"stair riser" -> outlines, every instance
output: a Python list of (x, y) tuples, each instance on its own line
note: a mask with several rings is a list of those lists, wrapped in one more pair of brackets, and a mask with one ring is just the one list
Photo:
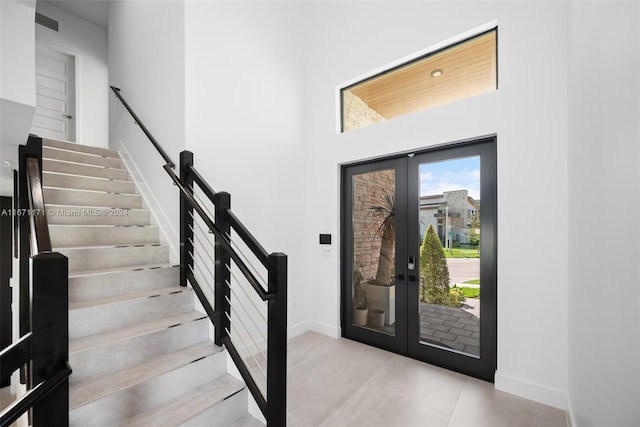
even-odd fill
[(159, 243), (159, 231), (157, 227), (129, 227), (107, 226), (77, 226), (51, 225), (49, 228), (51, 240), (53, 248), (85, 246), (96, 246)]
[(69, 273), (87, 271), (151, 264), (159, 264), (168, 263), (169, 259), (169, 252), (167, 246), (144, 246), (140, 247), (121, 247), (95, 248), (59, 249), (59, 252), (63, 254), (69, 258)]
[(148, 269), (137, 271), (126, 271), (115, 273), (89, 275), (77, 277), (73, 277), (69, 279), (69, 301), (71, 302), (95, 299), (109, 297), (126, 293), (132, 293), (146, 290), (163, 288), (177, 285), (179, 282), (179, 267)]
[(117, 158), (97, 156), (78, 152), (61, 150), (47, 147), (43, 147), (42, 152), (43, 158), (54, 160), (59, 160), (76, 163), (98, 166), (111, 168), (124, 169), (123, 163), (121, 159)]
[(69, 310), (69, 339), (77, 338), (98, 333), (132, 326), (164, 317), (169, 313), (178, 313), (190, 311), (193, 307), (193, 294), (190, 290), (178, 293), (138, 299), (83, 308)]
[(120, 341), (113, 342), (107, 345), (70, 354), (69, 362), (74, 371), (70, 379), (72, 385), (86, 380), (113, 373), (119, 370), (130, 367), (162, 354), (180, 349), (207, 339), (209, 323), (208, 319), (202, 319), (151, 333)]
[(119, 158), (119, 154), (117, 151), (103, 148), (84, 145), (79, 144), (47, 139), (43, 139), (43, 147), (50, 147), (90, 154), (92, 154), (107, 157)]
[(74, 225), (101, 225), (142, 226), (150, 224), (150, 212), (145, 209), (107, 211), (101, 212), (105, 214), (98, 216), (92, 215), (93, 211), (88, 207), (68, 206), (60, 205), (55, 207), (47, 202), (47, 219), (49, 224)]
[(137, 209), (142, 208), (142, 200), (141, 196), (132, 194), (121, 194), (75, 190), (48, 188), (43, 188), (45, 204), (85, 206), (88, 207), (103, 207), (118, 208)]
[(193, 362), (181, 368), (154, 378), (141, 384), (122, 390), (106, 397), (70, 411), (70, 426), (79, 427), (102, 425), (113, 425), (132, 417), (136, 414), (156, 406), (185, 392), (190, 389), (211, 381), (226, 371), (226, 352), (218, 352), (212, 356)]
[(246, 415), (248, 404), (248, 391), (246, 388), (217, 405), (189, 420), (188, 422), (181, 424), (181, 427), (197, 427), (217, 425), (218, 426), (229, 426), (242, 417)]
[(93, 177), (105, 178), (119, 180), (129, 180), (129, 176), (127, 171), (123, 169), (116, 169), (65, 162), (53, 160), (43, 159), (43, 171), (64, 173), (69, 174)]
[(119, 181), (81, 176), (51, 173), (44, 172), (43, 175), (43, 186), (58, 187), (74, 189), (92, 190), (118, 193), (135, 194), (135, 184), (130, 181)]

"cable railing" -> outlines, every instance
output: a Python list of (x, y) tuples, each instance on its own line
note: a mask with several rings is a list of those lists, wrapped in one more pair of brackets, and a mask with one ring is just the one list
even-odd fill
[(231, 210), (231, 197), (227, 192), (215, 192), (195, 167), (193, 153), (186, 151), (180, 153), (179, 176), (174, 172), (175, 164), (141, 121), (116, 87), (110, 86), (113, 92), (165, 161), (163, 167), (180, 193), (180, 278), (182, 286), (191, 285), (202, 307), (214, 325), (215, 333), (214, 341), (218, 345), (224, 345), (266, 420), (268, 426), (286, 426), (287, 301), (287, 256), (282, 253), (268, 253)]
[(0, 427), (9, 426), (27, 412), (31, 426), (68, 426), (69, 394), (68, 378), (71, 372), (68, 362), (68, 259), (61, 254), (52, 251), (43, 196), (41, 167), (42, 157), (42, 139), (31, 135), (26, 145), (20, 145), (18, 182), (14, 189), (14, 197), (18, 202), (18, 208), (14, 214), (18, 219), (19, 288), (19, 330), (21, 338), (0, 352), (0, 377), (5, 378), (20, 369), (22, 383), (26, 385), (27, 392), (0, 413)]

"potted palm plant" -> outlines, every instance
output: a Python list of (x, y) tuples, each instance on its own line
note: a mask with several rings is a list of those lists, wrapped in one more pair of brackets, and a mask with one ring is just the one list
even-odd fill
[(395, 323), (395, 288), (392, 276), (395, 269), (395, 228), (396, 222), (395, 213), (395, 193), (393, 188), (385, 188), (379, 201), (369, 208), (376, 222), (375, 238), (380, 238), (380, 248), (375, 279), (368, 282), (367, 289), (369, 300), (370, 323), (375, 326), (389, 325)]
[(376, 237), (380, 237), (381, 241), (378, 264), (376, 273), (375, 282), (381, 285), (389, 285), (391, 274), (394, 270), (395, 225), (395, 194), (393, 189), (385, 188), (382, 195), (382, 199), (379, 204), (370, 206), (370, 209), (377, 222), (377, 227), (375, 233)]
[(368, 311), (368, 305), (366, 295), (366, 291), (364, 287), (363, 277), (360, 264), (355, 264), (352, 277), (354, 293), (354, 324), (361, 326), (367, 325)]

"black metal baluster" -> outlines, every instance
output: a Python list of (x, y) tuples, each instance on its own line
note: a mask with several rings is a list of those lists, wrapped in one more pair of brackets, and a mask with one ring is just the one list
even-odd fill
[[(231, 262), (229, 253), (216, 241), (215, 250), (215, 309), (217, 316), (215, 327), (215, 341), (216, 345), (222, 345), (222, 341), (223, 337), (228, 336), (231, 328), (229, 319), (225, 313), (231, 314), (230, 303), (230, 289), (227, 283), (231, 283), (230, 272), (227, 267)], [(227, 219), (227, 212), (230, 208), (230, 194), (226, 192), (219, 192), (214, 195), (213, 201), (215, 206), (215, 224), (222, 235), (227, 237), (230, 233), (230, 225)]]
[[(187, 278), (193, 267), (193, 212), (193, 208), (187, 201), (181, 191), (180, 196), (180, 282), (181, 286), (187, 286)], [(182, 151), (180, 154), (180, 180), (185, 190), (193, 196), (193, 178), (190, 172), (193, 162), (193, 153), (189, 151)]]

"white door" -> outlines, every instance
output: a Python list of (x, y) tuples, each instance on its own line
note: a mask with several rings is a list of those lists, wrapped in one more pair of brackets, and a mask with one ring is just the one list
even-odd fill
[(36, 107), (32, 124), (31, 133), (42, 137), (75, 142), (75, 60), (73, 56), (64, 54), (43, 46), (36, 46)]

